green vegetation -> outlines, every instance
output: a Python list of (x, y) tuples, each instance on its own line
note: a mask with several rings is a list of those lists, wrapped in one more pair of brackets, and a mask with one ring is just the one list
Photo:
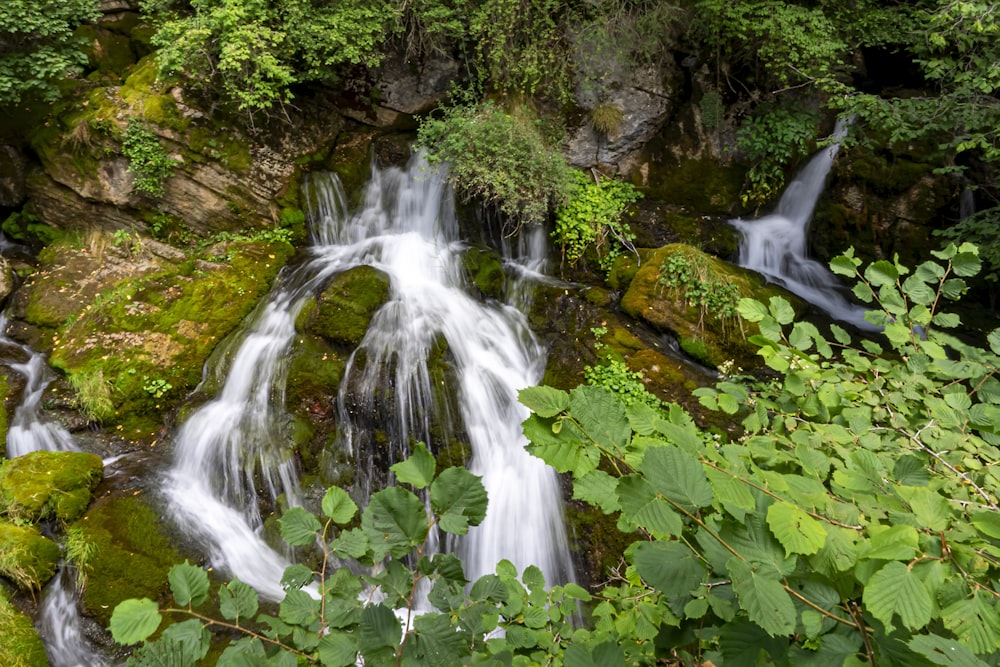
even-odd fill
[(87, 508), (94, 490), (102, 478), (103, 465), (100, 457), (94, 454), (78, 452), (35, 451), (6, 461), (0, 467), (0, 509), (9, 520), (35, 522), (48, 519), (54, 519), (62, 523), (69, 523), (79, 518)]
[(636, 252), (633, 245), (634, 237), (627, 223), (622, 220), (626, 208), (643, 196), (629, 183), (607, 178), (595, 181), (583, 173), (573, 171), (574, 185), (567, 201), (558, 207), (552, 236), (560, 244), (564, 261), (572, 264), (578, 262), (590, 247), (595, 247), (600, 265), (607, 273), (624, 248)]
[[(812, 324), (794, 321), (794, 309), (782, 298), (740, 301), (740, 316), (759, 325), (760, 355), (777, 376), (769, 381), (727, 379), (696, 392), (705, 408), (741, 419), (741, 431), (728, 441), (702, 433), (682, 407), (637, 401), (627, 404), (604, 387), (580, 386), (570, 392), (544, 387), (524, 389), (519, 398), (534, 413), (523, 423), (530, 451), (573, 479), (573, 497), (618, 518), (618, 528), (639, 538), (626, 547), (624, 563), (594, 595), (573, 584), (545, 589), (541, 573), (531, 566), (520, 575), (506, 561), (467, 589), (460, 562), (452, 556), (424, 552), (431, 525), (461, 535), (485, 516), (486, 497), (479, 480), (460, 467), (437, 473), (435, 459), (423, 445), (392, 468), (400, 485), (377, 492), (361, 515), (345, 491), (331, 487), (322, 501), (323, 521), (299, 507), (288, 510), (279, 522), (288, 544), (321, 549), (314, 568), (293, 564), (283, 576), (287, 592), (276, 617), (260, 612), (256, 592), (237, 580), (219, 588), (221, 620), (199, 612), (211, 590), (205, 570), (186, 564), (170, 570), (175, 606), (162, 610), (152, 599), (128, 599), (111, 616), (112, 634), (121, 643), (145, 642), (129, 664), (156, 664), (168, 651), (196, 661), (209, 649), (208, 623), (239, 634), (219, 659), (222, 666), (289, 654), (308, 664), (354, 665), (360, 656), (366, 664), (626, 664), (755, 665), (761, 655), (775, 664), (957, 664), (983, 667), (1000, 654), (996, 582), (1000, 561), (1000, 329), (988, 335), (989, 349), (974, 347), (948, 332), (962, 322), (938, 306), (960, 296), (981, 265), (974, 245), (950, 246), (912, 272), (897, 263), (879, 260), (863, 270), (850, 252), (833, 260), (832, 269), (860, 280), (854, 294), (875, 306), (868, 319), (884, 328), (888, 349), (873, 340), (854, 341), (844, 329), (832, 324), (830, 341)], [(412, 614), (419, 582), (427, 583), (434, 612)], [(357, 561), (371, 568), (361, 578), (331, 562), (332, 557)], [(189, 617), (150, 641), (167, 612)], [(575, 629), (570, 621), (579, 603), (587, 605), (589, 626)], [(319, 600), (301, 589), (319, 577)], [(364, 594), (377, 586), (385, 597), (377, 602)], [(428, 488), (431, 513), (416, 494)]]
[(433, 164), (448, 163), (449, 177), (459, 193), (466, 199), (474, 197), (488, 205), (496, 207), (515, 227), (525, 224), (540, 224), (545, 221), (550, 210), (568, 200), (572, 189), (573, 175), (555, 146), (546, 141), (535, 114), (526, 107), (518, 105), (508, 112), (490, 102), (469, 106), (455, 106), (445, 109), (441, 118), (426, 118), (419, 130), (419, 143), (428, 150), (428, 159)]
[(74, 72), (79, 72), (88, 60), (74, 34), (74, 29), (81, 24), (99, 18), (98, 0), (65, 0), (55, 3), (38, 0), (6, 0), (0, 8), (0, 106), (14, 106), (35, 100), (52, 101), (58, 97), (61, 81)]
[(765, 107), (758, 110), (754, 115), (739, 131), (737, 141), (739, 148), (744, 151), (750, 165), (741, 199), (744, 206), (759, 206), (777, 196), (785, 184), (784, 170), (796, 160), (806, 155), (816, 134), (817, 114), (808, 112), (787, 110), (780, 107)]
[(678, 291), (681, 297), (690, 306), (698, 307), (700, 314), (698, 327), (703, 327), (706, 315), (713, 317), (725, 326), (728, 321), (738, 319), (739, 315), (737, 307), (740, 297), (738, 287), (732, 282), (715, 276), (704, 261), (704, 256), (679, 253), (673, 253), (665, 256), (661, 263), (659, 283), (669, 289)]
[(169, 156), (157, 137), (142, 121), (135, 117), (130, 117), (122, 142), (122, 154), (130, 160), (128, 170), (135, 176), (134, 185), (136, 190), (154, 197), (162, 197), (164, 192), (164, 183), (170, 176), (177, 162)]
[(10, 667), (48, 667), (49, 663), (43, 643), (34, 628), (30, 617), (20, 612), (9, 602), (4, 594), (0, 592), (0, 663)]

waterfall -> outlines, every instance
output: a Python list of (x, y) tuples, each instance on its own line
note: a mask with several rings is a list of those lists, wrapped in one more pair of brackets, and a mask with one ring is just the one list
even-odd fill
[[(785, 190), (774, 213), (750, 221), (734, 220), (730, 222), (743, 234), (737, 259), (740, 266), (754, 270), (825, 311), (833, 318), (848, 322), (861, 329), (874, 330), (878, 328), (864, 320), (865, 308), (849, 301), (844, 295), (842, 286), (834, 274), (823, 264), (807, 256), (807, 236), (815, 205), (825, 186), (825, 181), (839, 149), (838, 142), (816, 153)], [(833, 135), (839, 141), (846, 133), (848, 121), (839, 119)]]
[[(6, 337), (8, 317), (0, 314), (0, 346), (15, 350), (18, 357), (26, 357), (25, 361), (3, 360), (4, 364), (26, 378), (21, 403), (16, 407), (8, 429), (6, 445), (8, 457), (15, 457), (39, 450), (72, 451), (79, 450), (69, 432), (57, 422), (41, 421), (40, 410), (44, 391), (56, 377), (43, 355)], [(81, 632), (82, 621), (78, 608), (78, 602), (69, 568), (62, 564), (58, 573), (45, 587), (39, 608), (36, 627), (44, 643), (51, 667), (100, 667), (107, 664)]]
[[(263, 543), (254, 478), (259, 475), (272, 495), (284, 494), (289, 504), (297, 502), (297, 482), (283, 431), (285, 367), (294, 335), (294, 322), (308, 295), (320, 290), (336, 274), (366, 264), (390, 276), (390, 299), (376, 312), (361, 345), (349, 360), (338, 400), (340, 431), (336, 445), (352, 456), (358, 471), (360, 496), (372, 492), (373, 469), (404, 457), (412, 440), (425, 440), (434, 451), (451, 446), (457, 432), (466, 433), (472, 452), (470, 470), (483, 477), (491, 505), (486, 520), (458, 546), (470, 578), (493, 570), (497, 561), (506, 557), (520, 567), (537, 564), (553, 582), (570, 580), (572, 571), (562, 518), (562, 499), (555, 471), (526, 453), (519, 425), (528, 412), (516, 402), (516, 390), (539, 382), (544, 366), (545, 352), (528, 328), (525, 313), (512, 303), (483, 302), (469, 293), (461, 260), (462, 251), (452, 194), (442, 174), (431, 170), (418, 155), (406, 168), (374, 169), (358, 212), (348, 216), (338, 179), (330, 174), (314, 174), (303, 183), (312, 241), (308, 259), (293, 271), (282, 274), (268, 298), (253, 315), (231, 355), (217, 355), (225, 370), (209, 369), (206, 375), (226, 378), (217, 396), (194, 412), (177, 433), (175, 460), (166, 485), (174, 517), (207, 545), (213, 562), (273, 599), (283, 596), (278, 581), (287, 562)], [(437, 384), (427, 361), (433, 351), (444, 349), (456, 380), (454, 403), (435, 399)], [(544, 245), (535, 241), (533, 254), (508, 258), (529, 273), (539, 269)], [(356, 418), (365, 411), (388, 435), (388, 442), (376, 443), (370, 427)], [(432, 434), (431, 423), (451, 423), (456, 415), (458, 426)], [(513, 289), (517, 304), (527, 303), (522, 290)]]

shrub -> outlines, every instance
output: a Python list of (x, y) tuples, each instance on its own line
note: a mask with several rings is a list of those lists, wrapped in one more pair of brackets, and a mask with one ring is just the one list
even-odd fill
[(596, 248), (602, 269), (608, 270), (625, 247), (634, 251), (632, 243), (634, 237), (629, 226), (622, 218), (627, 206), (642, 196), (630, 183), (608, 179), (596, 182), (582, 172), (576, 170), (573, 174), (574, 186), (570, 198), (557, 209), (555, 226), (552, 236), (561, 245), (564, 262), (576, 263), (592, 245)]
[(134, 174), (134, 186), (137, 191), (156, 197), (161, 197), (164, 193), (164, 182), (172, 173), (177, 161), (170, 157), (155, 134), (139, 119), (132, 117), (128, 123), (122, 144), (122, 153), (129, 161), (128, 171)]

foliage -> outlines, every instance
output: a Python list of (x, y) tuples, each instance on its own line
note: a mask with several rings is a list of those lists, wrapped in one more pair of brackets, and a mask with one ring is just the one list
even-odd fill
[(169, 0), (142, 0), (143, 11), (154, 20), (157, 28), (152, 44), (158, 49), (161, 76), (180, 76), (190, 85), (213, 97), (218, 97), (250, 115), (285, 104), (292, 98), (291, 85), (330, 78), (339, 66), (359, 64), (374, 65), (381, 60), (382, 35), (396, 15), (394, 4), (364, 0), (330, 3), (313, 0), (282, 0), (276, 3), (257, 0), (191, 0), (189, 12), (183, 10), (184, 4)]
[(747, 182), (741, 197), (744, 206), (759, 206), (778, 194), (785, 182), (784, 169), (796, 159), (806, 155), (816, 134), (817, 118), (814, 113), (798, 110), (789, 110), (779, 107), (764, 107), (752, 116), (740, 129), (737, 135), (737, 143), (751, 165), (747, 173)]
[(612, 104), (607, 103), (603, 103), (595, 106), (589, 113), (590, 124), (597, 133), (603, 137), (608, 138), (612, 138), (618, 133), (624, 118), (624, 113), (620, 108)]
[(952, 227), (942, 230), (935, 230), (934, 234), (943, 237), (953, 243), (967, 242), (976, 245), (979, 250), (979, 254), (984, 264), (984, 270), (980, 276), (994, 285), (1000, 278), (1000, 205), (977, 212), (962, 220)]
[(627, 406), (637, 403), (642, 403), (655, 407), (659, 407), (661, 401), (647, 390), (642, 382), (643, 374), (637, 371), (631, 371), (623, 360), (608, 357), (599, 364), (585, 367), (584, 372), (584, 378), (589, 385), (601, 387), (613, 393)]
[(110, 383), (105, 379), (103, 372), (99, 371), (71, 375), (67, 378), (75, 393), (74, 404), (84, 415), (90, 421), (101, 421), (110, 418), (114, 415), (114, 404), (111, 398), (112, 389)]
[[(186, 563), (171, 569), (169, 580), (176, 606), (162, 610), (150, 599), (129, 599), (116, 607), (109, 626), (116, 641), (127, 644), (145, 642), (130, 658), (128, 665), (159, 665), (169, 656), (189, 665), (204, 657), (210, 644), (209, 624), (240, 635), (220, 656), (218, 665), (273, 664), (371, 665), (455, 665), (473, 659), (510, 664), (514, 653), (520, 654), (515, 664), (538, 664), (561, 650), (572, 631), (570, 621), (580, 600), (590, 599), (584, 588), (571, 584), (546, 591), (540, 571), (532, 567), (523, 572), (522, 584), (510, 562), (499, 563), (496, 575), (485, 575), (468, 589), (460, 561), (452, 555), (426, 553), (427, 542), (434, 530), (461, 536), (484, 519), (487, 499), (480, 480), (463, 468), (449, 468), (436, 475), (434, 456), (421, 443), (410, 458), (392, 467), (400, 483), (428, 495), (430, 512), (417, 494), (398, 485), (375, 493), (357, 523), (358, 508), (345, 491), (335, 487), (328, 490), (322, 501), (323, 521), (301, 508), (291, 508), (280, 520), (282, 538), (294, 547), (321, 546), (317, 572), (299, 563), (288, 568), (281, 581), (287, 591), (274, 616), (262, 610), (255, 590), (236, 579), (218, 588), (220, 618), (211, 618), (198, 609), (209, 600), (210, 583), (206, 571)], [(168, 626), (155, 641), (147, 640), (160, 626), (166, 612), (190, 619)], [(437, 610), (416, 614), (417, 591), (428, 590), (427, 601)], [(366, 565), (364, 575), (335, 564), (342, 559)], [(507, 628), (507, 641), (492, 635), (498, 628)], [(559, 628), (564, 634), (553, 634), (550, 628)]]
[(778, 379), (750, 385), (730, 380), (696, 391), (703, 406), (742, 418), (743, 436), (724, 444), (706, 440), (677, 405), (661, 412), (640, 404), (628, 407), (600, 388), (580, 387), (568, 394), (547, 388), (525, 390), (520, 398), (535, 413), (524, 425), (534, 453), (574, 479), (574, 496), (619, 517), (619, 527), (645, 536), (626, 552), (628, 567), (598, 594), (593, 634), (620, 644), (629, 661), (678, 660), (687, 664), (752, 665), (763, 650), (773, 664), (861, 664), (860, 655), (871, 664), (985, 664), (1000, 655), (1000, 629), (995, 582), (1000, 564), (998, 444), (1000, 440), (1000, 329), (988, 335), (989, 349), (976, 348), (947, 332), (961, 322), (938, 308), (944, 300), (958, 298), (980, 263), (974, 246), (950, 247), (911, 273), (895, 262), (879, 261), (863, 270), (851, 253), (834, 259), (834, 271), (861, 279), (854, 294), (877, 307), (868, 319), (883, 327), (889, 348), (868, 339), (856, 346), (847, 332), (834, 324), (830, 341), (811, 323), (793, 323), (793, 308), (779, 296), (766, 305), (746, 298), (739, 304), (743, 318), (759, 323), (761, 355)]
[(711, 271), (705, 266), (701, 255), (673, 253), (666, 256), (661, 264), (659, 284), (678, 293), (689, 305), (700, 309), (699, 329), (703, 326), (705, 316), (709, 313), (725, 327), (726, 321), (738, 319), (739, 288), (731, 282), (716, 279)]
[(508, 112), (490, 102), (469, 106), (455, 106), (445, 109), (441, 118), (426, 118), (418, 130), (418, 141), (427, 151), (430, 164), (449, 164), (449, 180), (465, 199), (476, 198), (500, 211), (516, 226), (523, 224), (541, 224), (547, 217), (549, 210), (566, 200), (571, 190), (572, 173), (557, 149), (547, 143), (534, 114), (521, 105)]
[(76, 26), (99, 18), (98, 0), (62, 0), (56, 3), (39, 0), (5, 0), (0, 6), (0, 106), (17, 106), (34, 99), (53, 102), (59, 95), (58, 83), (72, 72), (80, 70), (88, 61), (73, 33)]
[(164, 182), (172, 173), (177, 161), (170, 157), (155, 134), (138, 118), (130, 117), (122, 143), (122, 153), (129, 161), (128, 171), (134, 175), (134, 186), (136, 190), (154, 197), (162, 197), (164, 193)]
[(551, 236), (560, 244), (564, 261), (571, 263), (578, 262), (592, 245), (596, 248), (603, 269), (609, 270), (615, 259), (620, 256), (623, 247), (635, 251), (633, 245), (634, 235), (622, 217), (628, 205), (638, 200), (642, 196), (631, 183), (609, 179), (595, 181), (587, 177), (583, 172), (574, 171), (574, 187), (568, 200), (557, 209), (555, 226)]

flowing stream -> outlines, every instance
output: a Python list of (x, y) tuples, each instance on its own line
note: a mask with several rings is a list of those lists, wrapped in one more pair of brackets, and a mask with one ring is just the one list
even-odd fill
[[(206, 377), (224, 378), (217, 396), (196, 410), (177, 433), (175, 460), (165, 485), (175, 519), (207, 545), (214, 563), (273, 599), (283, 597), (279, 579), (288, 561), (262, 542), (260, 509), (282, 494), (288, 504), (297, 504), (299, 491), (285, 424), (284, 390), (296, 318), (310, 294), (320, 291), (334, 275), (365, 264), (390, 276), (390, 299), (376, 312), (361, 344), (348, 363), (338, 400), (341, 431), (336, 443), (355, 463), (360, 496), (370, 493), (379, 482), (376, 470), (404, 456), (413, 440), (426, 440), (434, 452), (453, 445), (461, 432), (471, 447), (470, 470), (483, 477), (490, 503), (487, 518), (457, 547), (471, 579), (490, 571), (505, 557), (521, 568), (537, 564), (551, 582), (571, 580), (573, 574), (562, 516), (562, 499), (555, 471), (525, 452), (520, 423), (528, 413), (516, 400), (516, 391), (540, 381), (546, 353), (530, 331), (523, 310), (528, 300), (513, 276), (510, 304), (480, 300), (467, 288), (452, 194), (440, 175), (417, 156), (405, 169), (374, 170), (358, 212), (348, 215), (339, 181), (333, 175), (315, 174), (304, 184), (313, 241), (306, 261), (282, 275), (227, 354), (215, 355), (221, 367), (209, 369)], [(529, 275), (541, 269), (545, 238), (537, 239), (507, 259), (514, 276)], [(441, 399), (441, 381), (427, 361), (433, 355), (446, 357), (455, 381), (453, 398)], [(271, 498), (258, 499), (254, 478), (261, 479)], [(373, 436), (373, 417), (388, 443)], [(434, 432), (431, 424), (453, 424)]]
[[(44, 391), (55, 378), (55, 374), (46, 362), (45, 356), (5, 336), (8, 320), (4, 314), (0, 319), (0, 347), (13, 351), (17, 358), (27, 358), (23, 361), (2, 359), (2, 363), (25, 378), (21, 403), (15, 409), (7, 434), (6, 446), (8, 457), (14, 457), (40, 450), (67, 451), (79, 451), (71, 435), (59, 422), (41, 420), (40, 410)], [(45, 587), (36, 621), (36, 627), (44, 643), (51, 667), (101, 667), (108, 664), (84, 636), (72, 572), (63, 564), (59, 571)]]
[[(844, 296), (844, 288), (834, 274), (823, 264), (807, 256), (807, 236), (816, 203), (825, 186), (825, 181), (839, 149), (838, 142), (816, 153), (785, 189), (774, 213), (753, 220), (745, 221), (738, 219), (730, 222), (743, 234), (737, 262), (740, 266), (754, 270), (825, 311), (832, 317), (866, 330), (879, 329), (864, 319), (865, 308), (850, 301)], [(839, 119), (833, 135), (838, 140), (846, 134), (847, 122)]]

